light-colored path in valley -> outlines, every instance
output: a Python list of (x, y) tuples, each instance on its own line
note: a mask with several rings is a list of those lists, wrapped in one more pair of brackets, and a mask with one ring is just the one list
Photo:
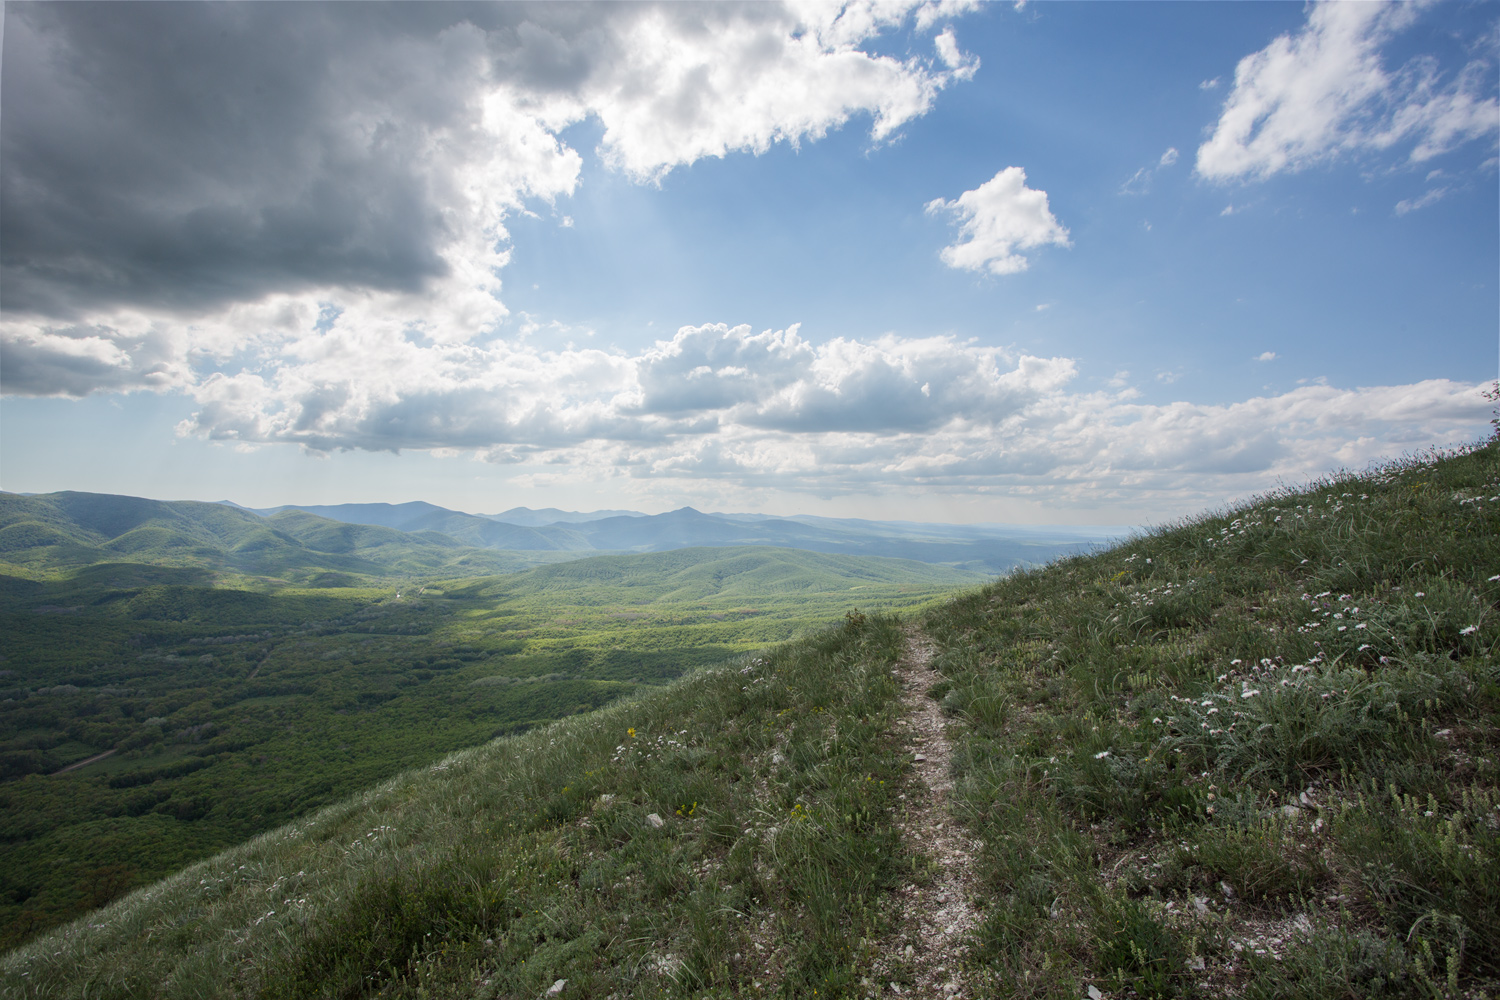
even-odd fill
[[(925, 693), (943, 678), (931, 667), (936, 645), (915, 624), (907, 628), (906, 649), (894, 672), (901, 684), (902, 713), (897, 722), (897, 734), (909, 741), (918, 782), (909, 794), (899, 826), (908, 852), (928, 856), (934, 863), (932, 877), (923, 884), (908, 883), (893, 893), (893, 902), (904, 914), (890, 942), (886, 959), (872, 971), (870, 995), (945, 999), (971, 997), (961, 972), (964, 943), (979, 920), (971, 901), (976, 887), (973, 854), (976, 847), (962, 827), (954, 823), (947, 804), (953, 787), (949, 772), (952, 748), (939, 705)], [(886, 961), (903, 968), (916, 981), (893, 987)]]
[(116, 753), (116, 749), (111, 749), (65, 767), (53, 773), (54, 776), (70, 772), (104, 759)]

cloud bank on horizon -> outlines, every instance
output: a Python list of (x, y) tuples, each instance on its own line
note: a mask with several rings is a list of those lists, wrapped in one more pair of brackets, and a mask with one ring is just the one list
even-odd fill
[[(1079, 374), (1085, 358), (998, 343), (989, 329), (773, 331), (679, 316), (676, 333), (609, 347), (550, 342), (517, 329), (504, 279), (520, 246), (511, 230), (577, 199), (591, 164), (651, 191), (710, 161), (809, 147), (857, 127), (869, 161), (891, 156), (949, 95), (984, 79), (984, 61), (963, 45), (974, 2), (704, 5), (9, 5), (6, 12), (0, 190), (0, 388), (12, 399), (153, 393), (187, 401), (176, 434), (245, 446), (295, 445), (316, 453), (424, 450), (534, 471), (537, 483), (630, 480), (690, 491), (696, 483), (824, 496), (902, 490), (1001, 495), (1093, 506), (1121, 497), (1174, 509), (1414, 448), (1478, 437), (1488, 415), (1480, 373), (1334, 388), (1317, 380), (1241, 398), (1147, 398), (1123, 376), (1090, 385)], [(1496, 78), (1482, 37), (1457, 65), (1412, 46), (1421, 6), (1311, 5), (1302, 24), (1243, 55), (1192, 159), (1196, 185), (1252, 200), (1279, 179), (1349, 161), (1376, 173), (1423, 166), (1428, 190), (1393, 207), (1393, 216), (1415, 214), (1495, 168)], [(1015, 156), (909, 209), (954, 229), (927, 250), (937, 268), (961, 273), (984, 295), (1041, 263), (1063, 271), (1088, 252), (1098, 213)], [(1180, 157), (1169, 147), (1115, 192), (1145, 198)], [(1466, 175), (1442, 157), (1466, 150), (1485, 153)], [(1283, 351), (1264, 350), (1255, 361), (1283, 364)]]

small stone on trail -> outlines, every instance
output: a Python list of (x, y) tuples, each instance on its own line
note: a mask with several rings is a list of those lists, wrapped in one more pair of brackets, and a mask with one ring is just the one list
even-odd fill
[(1092, 1000), (1103, 1000), (1103, 994), (1095, 985), (1088, 985), (1088, 997)]
[(923, 762), (927, 759), (925, 755), (919, 753), (914, 755), (914, 760), (918, 762)]
[(661, 828), (666, 824), (661, 816), (655, 813), (651, 813), (646, 816), (647, 823), (654, 828)]

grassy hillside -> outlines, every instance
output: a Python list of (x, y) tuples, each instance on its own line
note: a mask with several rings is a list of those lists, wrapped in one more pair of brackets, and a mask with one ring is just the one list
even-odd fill
[[(927, 613), (915, 624), (939, 643), (942, 680), (928, 692), (948, 713), (956, 785), (950, 807), (976, 845), (978, 929), (946, 958), (967, 997), (1114, 997), (1479, 997), (1500, 985), (1500, 615), (1500, 445), (1397, 464), (1365, 476), (1341, 476), (1138, 537), (1110, 551), (1011, 576)], [(897, 903), (941, 864), (899, 831), (916, 780), (892, 670), (904, 639), (897, 621), (851, 614), (842, 626), (600, 710), (453, 756), (203, 862), (0, 958), (0, 984), (14, 996), (538, 997), (559, 981), (562, 997), (895, 995), (915, 982)]]
[(960, 813), (984, 845), (987, 914), (974, 963), (989, 991), (1075, 997), (1084, 973), (1113, 990), (1134, 989), (1140, 996), (1209, 994), (1278, 997), (1455, 996), (1500, 978), (1500, 614), (1500, 444), (1455, 457), (1398, 463), (1367, 476), (1339, 476), (1136, 540), (1108, 553), (1008, 579), (933, 613), (927, 627), (942, 645), (943, 703), (965, 722), (957, 762)]
[[(108, 562), (45, 581), (0, 576), (0, 947), (12, 945), (186, 864), (441, 754), (607, 704), (695, 668), (826, 625), (854, 605), (907, 608), (974, 579), (942, 568), (778, 550), (701, 550), (588, 560), (565, 573), (457, 580), (396, 588), (280, 587), (257, 591), (215, 586), (209, 569)], [(289, 512), (314, 523), (328, 549), (352, 526)]]

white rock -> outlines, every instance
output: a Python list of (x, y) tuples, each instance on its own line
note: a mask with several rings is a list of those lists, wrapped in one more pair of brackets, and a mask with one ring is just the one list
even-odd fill
[(647, 823), (654, 828), (661, 828), (666, 824), (661, 816), (655, 813), (651, 813), (646, 816)]
[(562, 993), (567, 981), (564, 979), (559, 979), (553, 983), (551, 987), (545, 993), (546, 996), (553, 996)]
[(1103, 994), (1097, 986), (1090, 984), (1087, 990), (1089, 1000), (1103, 1000)]

